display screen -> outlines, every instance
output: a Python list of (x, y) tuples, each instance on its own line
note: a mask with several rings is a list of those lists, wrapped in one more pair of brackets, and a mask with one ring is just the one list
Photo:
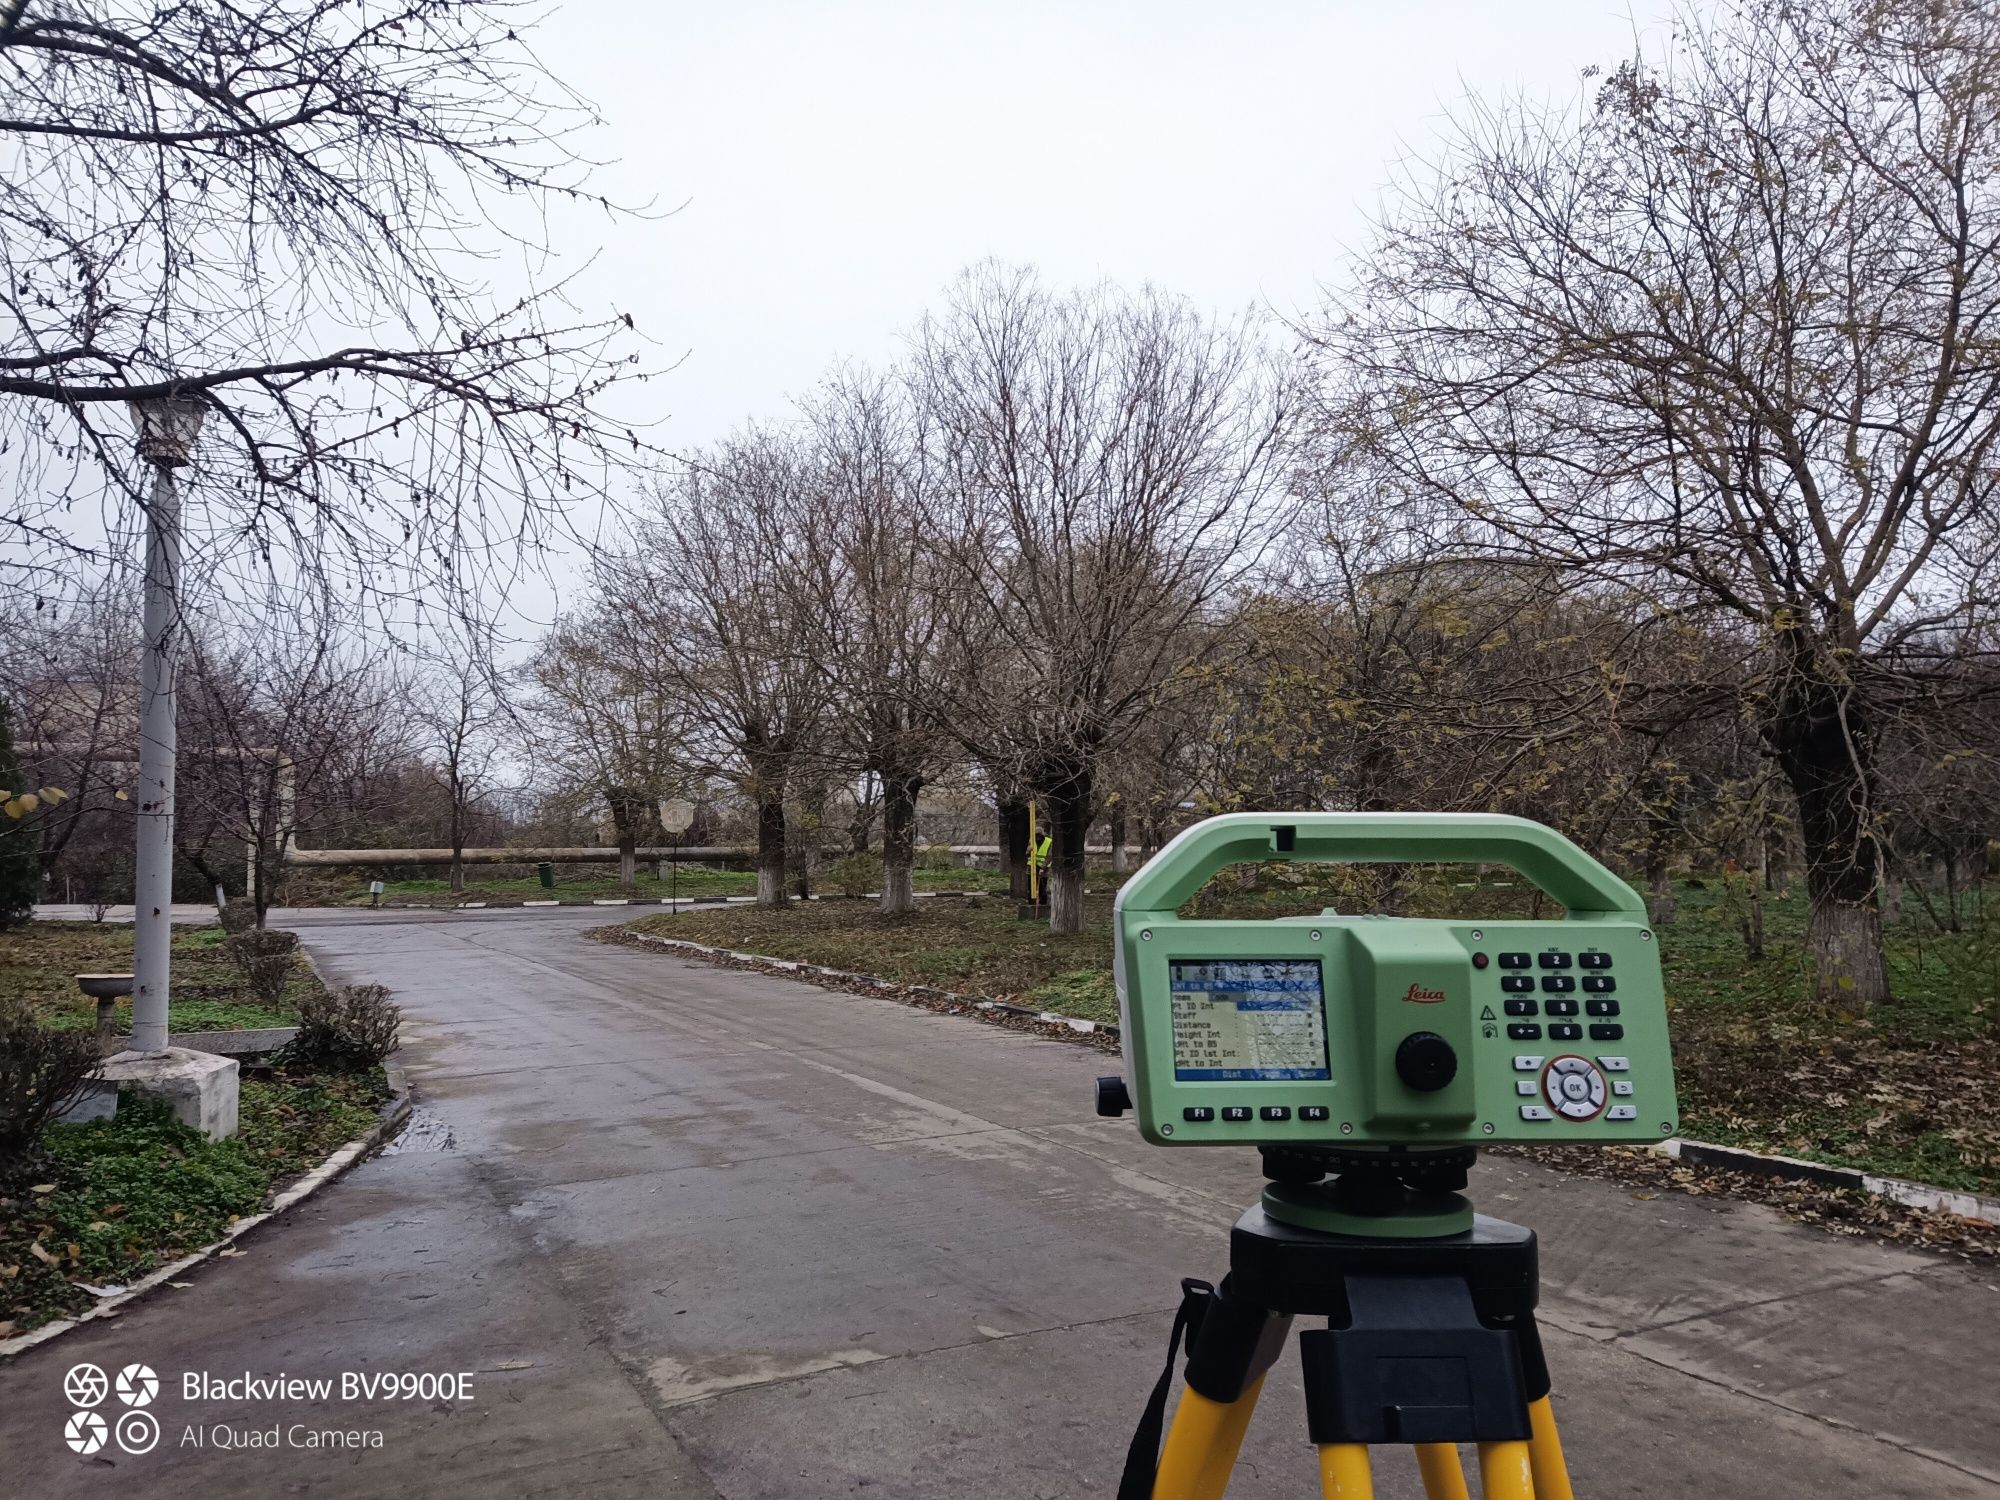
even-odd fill
[(1176, 1081), (1323, 1080), (1330, 1078), (1319, 960), (1245, 960), (1170, 961), (1174, 1064)]

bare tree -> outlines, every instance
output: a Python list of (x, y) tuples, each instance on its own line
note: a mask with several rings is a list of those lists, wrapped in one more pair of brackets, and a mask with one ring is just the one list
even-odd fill
[(797, 551), (800, 619), (816, 636), (811, 651), (828, 678), (835, 709), (828, 717), (832, 751), (852, 770), (880, 782), (883, 833), (882, 911), (889, 915), (913, 910), (917, 800), (927, 780), (938, 768), (950, 744), (939, 712), (946, 699), (939, 593), (948, 583), (930, 537), (925, 508), (931, 474), (920, 409), (890, 380), (850, 373), (832, 379), (808, 405), (821, 469), (820, 500), (803, 514)]
[(657, 802), (680, 782), (679, 706), (643, 637), (600, 613), (561, 620), (545, 639), (526, 670), (536, 695), (529, 708), (542, 756), (605, 803), (620, 847), (620, 882), (630, 886), (636, 879), (636, 847), (658, 836)]
[(652, 492), (653, 511), (636, 527), (629, 547), (599, 555), (594, 584), (604, 613), (632, 633), (680, 715), (682, 767), (690, 776), (727, 778), (756, 810), (759, 903), (785, 904), (786, 797), (803, 758), (814, 755), (828, 680), (814, 653), (821, 632), (802, 612), (801, 519), (819, 500), (818, 477), (807, 445), (775, 432), (753, 429), (718, 449), (665, 471)]
[[(14, 473), (0, 525), (15, 586), (36, 589), (69, 560), (117, 555), (116, 538), (147, 500), (134, 473), (125, 402), (165, 396), (194, 397), (210, 415), (185, 499), (189, 550), (309, 573), (352, 572), (372, 584), (466, 593), (471, 582), (561, 526), (570, 507), (605, 495), (604, 475), (637, 440), (604, 410), (612, 386), (641, 373), (628, 350), (630, 318), (570, 313), (559, 286), (520, 281), (512, 264), (547, 264), (546, 248), (508, 228), (532, 229), (555, 204), (588, 199), (586, 164), (565, 139), (593, 114), (542, 70), (526, 39), (534, 15), (508, 0), (36, 1), (6, 8), (0, 53), (0, 447)], [(504, 284), (489, 287), (481, 262), (494, 249), (514, 250)], [(100, 505), (99, 528), (77, 523)]]
[(1943, 708), (1952, 656), (1989, 621), (1996, 594), (1994, 493), (2000, 413), (1990, 353), (2000, 301), (2000, 17), (1988, 6), (1883, 6), (1859, 0), (1790, 0), (1706, 18), (1683, 13), (1670, 66), (1623, 65), (1576, 118), (1517, 108), (1473, 112), (1430, 177), (1404, 186), (1354, 287), (1317, 330), (1337, 396), (1332, 416), (1357, 453), (1458, 512), (1445, 540), (1465, 551), (1558, 564), (1571, 584), (1645, 588), (1658, 623), (1733, 617), (1755, 651), (1743, 667), (1749, 705), (1797, 803), (1811, 904), (1810, 939), (1822, 998), (1865, 1005), (1888, 996), (1877, 891), (1882, 863), (1877, 748), (1891, 717)]
[(180, 811), (175, 828), (175, 851), (216, 888), (234, 887), (237, 869), (260, 924), (277, 898), (287, 852), (330, 816), (352, 811), (337, 792), (345, 770), (388, 730), (400, 687), (372, 667), (358, 638), (324, 607), (289, 597), (272, 600), (252, 623), (195, 637), (181, 709)]
[(942, 316), (927, 320), (917, 335), (915, 376), (951, 480), (934, 522), (940, 548), (954, 563), (963, 597), (955, 618), (964, 687), (951, 717), (968, 750), (988, 761), (1007, 761), (1048, 807), (1052, 841), (1050, 922), (1057, 932), (1082, 932), (1086, 833), (1096, 813), (1098, 767), (1136, 728), (1182, 661), (1193, 623), (1256, 561), (1280, 479), (1291, 400), (1248, 322), (1215, 323), (1158, 291), (1052, 294), (1029, 272), (987, 264), (960, 279)]
[(41, 609), (0, 608), (0, 682), (13, 702), (17, 752), (40, 784), (54, 784), (70, 793), (64, 802), (37, 812), (42, 868), (52, 870), (78, 842), (102, 842), (106, 824), (118, 824), (125, 842), (130, 842), (128, 789), (134, 769), (138, 715), (135, 622), (114, 604), (110, 589), (98, 587), (73, 598), (48, 600)]
[(495, 791), (497, 772), (503, 760), (503, 731), (521, 727), (496, 664), (493, 638), (482, 628), (462, 619), (445, 628), (413, 689), (412, 717), (420, 750), (448, 799), (448, 841), (451, 852), (450, 887), (456, 893), (466, 889), (463, 853), (476, 806)]

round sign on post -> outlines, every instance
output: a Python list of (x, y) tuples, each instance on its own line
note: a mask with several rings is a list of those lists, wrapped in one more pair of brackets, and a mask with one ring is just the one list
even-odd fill
[(671, 877), (669, 906), (672, 911), (678, 911), (678, 855), (680, 838), (691, 825), (696, 811), (694, 804), (685, 799), (676, 797), (661, 799), (658, 810), (663, 831), (675, 842), (675, 857), (671, 866)]

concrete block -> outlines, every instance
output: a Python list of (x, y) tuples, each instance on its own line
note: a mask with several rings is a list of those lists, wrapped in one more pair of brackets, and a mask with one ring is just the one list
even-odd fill
[(160, 1054), (121, 1052), (105, 1060), (98, 1076), (104, 1083), (167, 1101), (176, 1119), (216, 1141), (236, 1135), (239, 1124), (239, 1069), (236, 1059), (172, 1046)]
[(117, 1110), (118, 1091), (116, 1085), (93, 1077), (86, 1082), (71, 1103), (54, 1117), (58, 1122), (79, 1124), (115, 1118)]

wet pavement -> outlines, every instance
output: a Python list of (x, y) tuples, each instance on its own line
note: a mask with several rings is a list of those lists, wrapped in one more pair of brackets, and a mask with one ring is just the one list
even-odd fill
[[(1159, 1366), (1180, 1276), (1220, 1274), (1227, 1226), (1261, 1186), (1253, 1152), (1149, 1149), (1130, 1124), (1091, 1116), (1090, 1085), (1104, 1054), (926, 1011), (584, 940), (606, 912), (546, 909), (460, 913), (288, 912), (330, 978), (387, 983), (408, 1011), (406, 1061), (419, 1106), (400, 1142), (174, 1288), (0, 1367), (0, 1446), (9, 1494), (661, 1497), (987, 1497), (1004, 1500), (1112, 1494), (1131, 1428)], [(1804, 1497), (1857, 1489), (1878, 1497), (2000, 1497), (2000, 1433), (1992, 1419), (2000, 1295), (1992, 1269), (1786, 1224), (1768, 1209), (1698, 1197), (1642, 1198), (1617, 1185), (1496, 1159), (1474, 1179), (1482, 1209), (1536, 1227), (1543, 1245), (1543, 1328), (1579, 1496)], [(112, 1375), (140, 1361), (159, 1373), (158, 1445), (144, 1455), (66, 1447), (64, 1372), (87, 1360)], [(1317, 1493), (1293, 1354), (1272, 1375), (1230, 1495), (1249, 1499)], [(1378, 1494), (1419, 1494), (1406, 1454), (1382, 1454)], [(282, 1375), (328, 1385), (275, 1390), (245, 1382)], [(96, 1409), (111, 1423), (131, 1407), (114, 1391)]]

